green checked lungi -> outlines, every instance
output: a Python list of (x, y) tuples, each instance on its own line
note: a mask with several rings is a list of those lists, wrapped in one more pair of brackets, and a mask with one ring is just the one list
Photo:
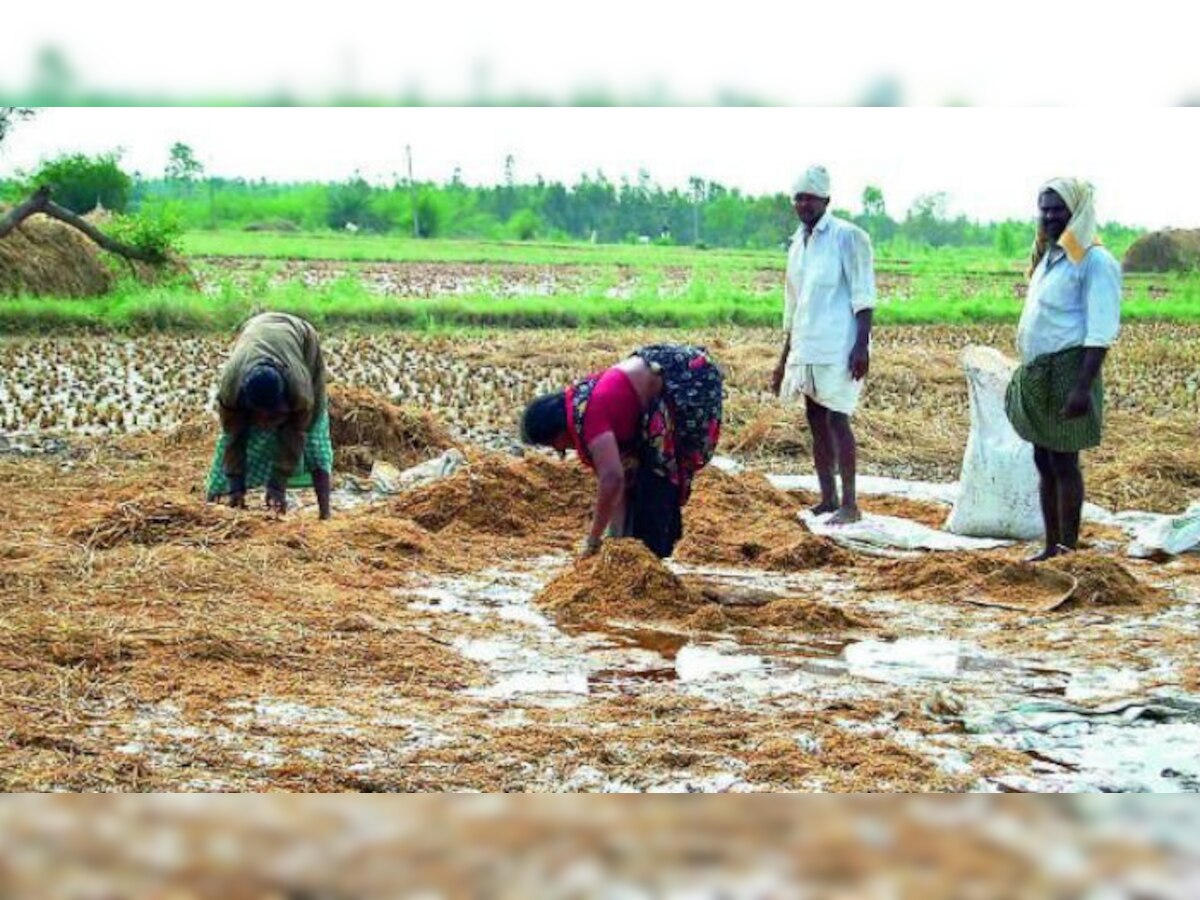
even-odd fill
[(1016, 369), (1007, 389), (1005, 403), (1007, 416), (1019, 436), (1033, 445), (1058, 452), (1075, 452), (1099, 446), (1102, 431), (1104, 398), (1102, 378), (1098, 373), (1091, 386), (1091, 405), (1087, 414), (1071, 420), (1061, 414), (1068, 395), (1077, 382), (1086, 348), (1076, 347), (1054, 353), (1042, 355)]
[[(303, 453), (296, 470), (288, 481), (288, 487), (308, 487), (312, 485), (312, 472), (315, 468), (332, 474), (333, 452), (327, 403), (323, 407), (306, 436)], [(273, 471), (279, 450), (276, 432), (251, 428), (246, 447), (246, 489), (252, 489), (266, 485)], [(225, 450), (230, 437), (222, 431), (218, 442), (204, 492), (209, 498), (229, 494), (229, 486), (223, 465)]]

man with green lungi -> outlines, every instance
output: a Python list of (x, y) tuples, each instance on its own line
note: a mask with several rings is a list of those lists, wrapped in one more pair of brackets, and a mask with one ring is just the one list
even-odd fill
[(1034, 445), (1034, 459), (1039, 475), (1039, 495), (1045, 530), (1045, 547), (1032, 561), (1044, 560), (1077, 549), (1085, 486), (1079, 463), (1079, 452), (1097, 446), (1101, 439), (1104, 399), (1101, 369), (1109, 346), (1115, 341), (1119, 330), (1121, 278), (1120, 265), (1098, 241), (1092, 185), (1079, 179), (1055, 178), (1045, 184), (1038, 195), (1039, 227), (1031, 258), (1030, 283), (1017, 334), (1021, 364), (1013, 375), (1006, 396), (1006, 412), (1019, 436)]
[(246, 489), (265, 485), (267, 507), (282, 513), (287, 509), (286, 488), (312, 485), (315, 491), (321, 519), (330, 518), (332, 451), (325, 386), (325, 368), (318, 335), (310, 323), (290, 314), (271, 312), (253, 317), (244, 325), (222, 372), (217, 399), (222, 431), (205, 490), (210, 502), (228, 494), (230, 506), (244, 508)]

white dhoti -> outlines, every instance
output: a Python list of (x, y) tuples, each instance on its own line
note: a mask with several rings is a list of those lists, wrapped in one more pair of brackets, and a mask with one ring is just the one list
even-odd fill
[(795, 402), (802, 397), (810, 398), (822, 406), (835, 412), (851, 415), (855, 413), (865, 386), (865, 379), (854, 380), (847, 364), (790, 364), (786, 367), (781, 389), (781, 398)]

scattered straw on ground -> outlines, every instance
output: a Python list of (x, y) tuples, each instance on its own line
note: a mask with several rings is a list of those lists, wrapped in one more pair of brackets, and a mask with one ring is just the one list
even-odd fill
[(245, 537), (253, 531), (251, 519), (223, 507), (199, 504), (194, 496), (180, 495), (150, 494), (110, 504), (96, 516), (83, 515), (80, 522), (69, 529), (68, 536), (81, 541), (91, 549), (107, 550), (126, 543), (147, 546), (174, 542), (186, 546), (207, 546)]
[[(1156, 421), (1148, 427), (1140, 427), (1131, 423), (1115, 435), (1107, 435), (1104, 443), (1089, 455), (1085, 462), (1085, 477), (1089, 498), (1118, 510), (1134, 509), (1169, 514), (1179, 514), (1190, 502), (1200, 498), (1200, 443), (1196, 436), (1194, 415), (1189, 422), (1184, 416), (1166, 421)], [(1116, 424), (1123, 424), (1119, 411), (1112, 416)]]
[(710, 602), (687, 618), (686, 627), (692, 631), (713, 633), (726, 631), (732, 628), (774, 628), (796, 633), (841, 632), (866, 627), (865, 621), (831, 604), (798, 597), (783, 597), (756, 607), (725, 605), (719, 602)]

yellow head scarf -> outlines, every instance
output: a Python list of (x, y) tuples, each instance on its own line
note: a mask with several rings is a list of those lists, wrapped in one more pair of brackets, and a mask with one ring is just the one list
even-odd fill
[[(1039, 190), (1039, 195), (1047, 190), (1052, 190), (1062, 198), (1073, 215), (1057, 244), (1064, 249), (1072, 262), (1078, 264), (1091, 247), (1099, 244), (1094, 203), (1094, 187), (1088, 182), (1081, 179), (1060, 177), (1051, 179), (1043, 184)], [(1042, 231), (1040, 225), (1032, 250), (1029, 269), (1030, 275), (1050, 247), (1050, 240)]]

